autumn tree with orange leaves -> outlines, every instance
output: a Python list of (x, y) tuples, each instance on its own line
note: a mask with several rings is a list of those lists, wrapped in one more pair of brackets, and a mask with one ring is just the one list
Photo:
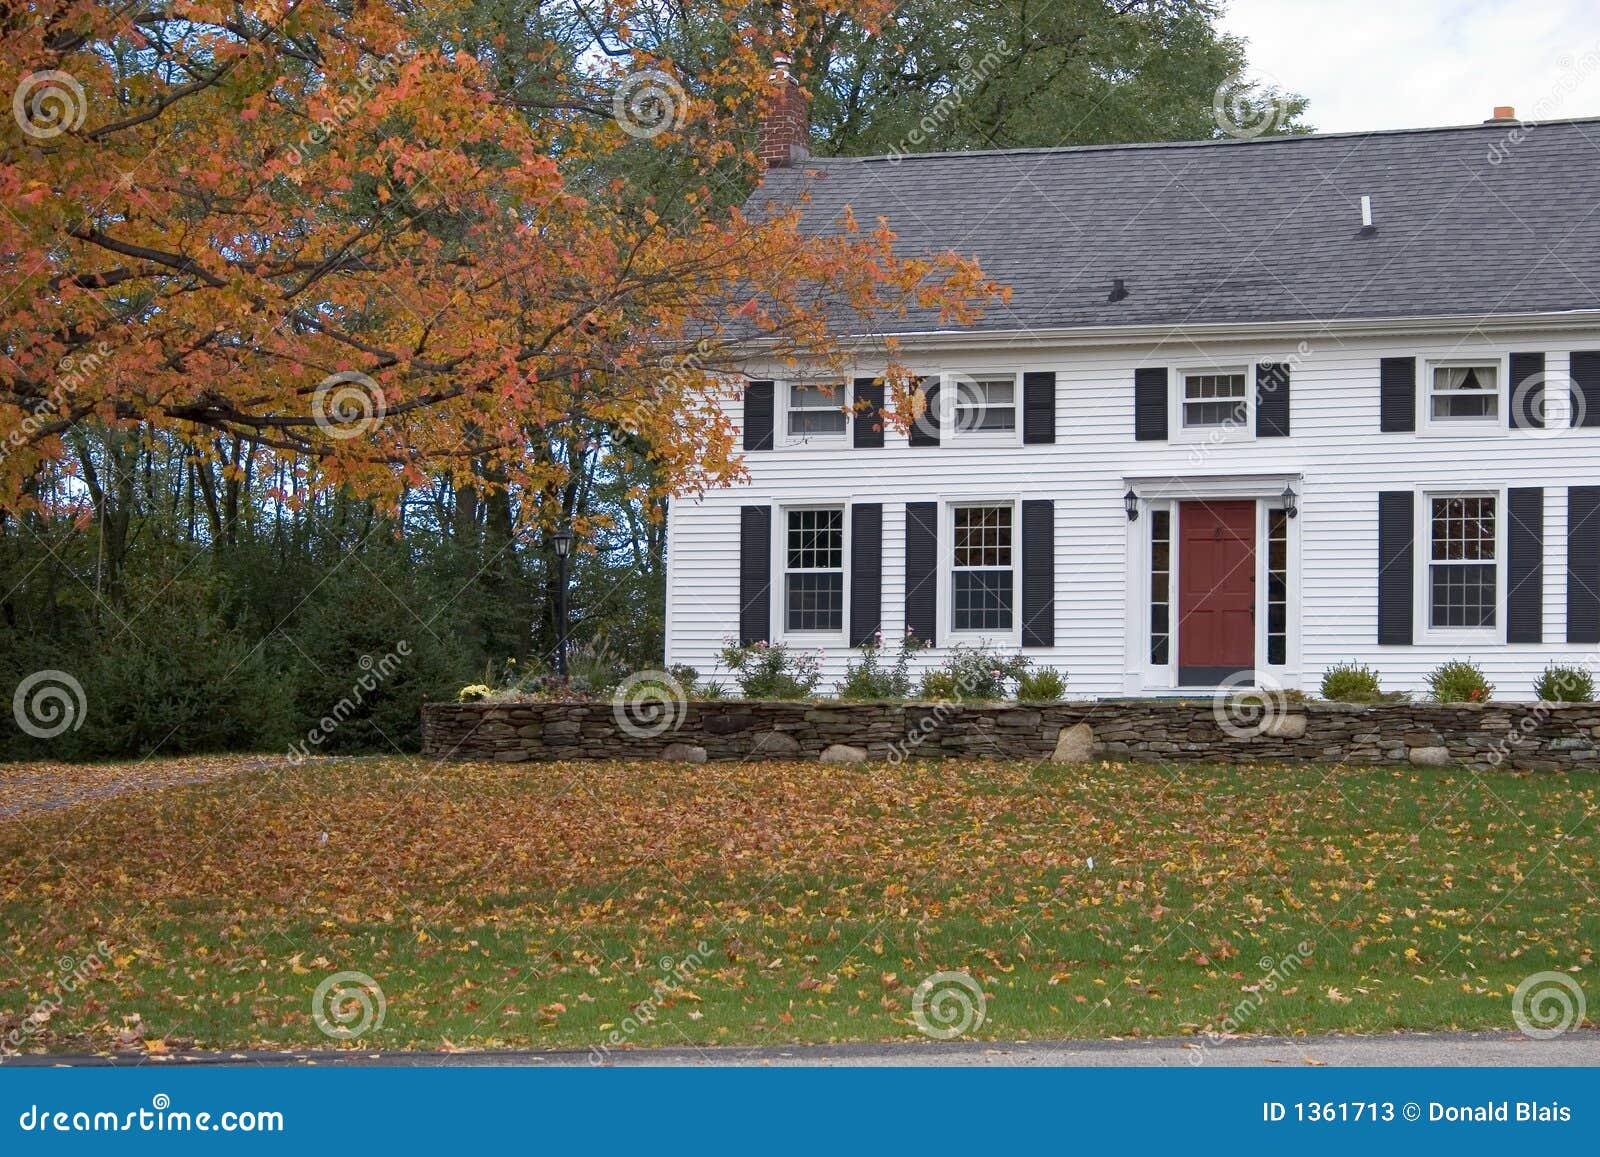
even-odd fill
[[(997, 289), (961, 258), (897, 256), (885, 227), (845, 222), (829, 237), (804, 237), (792, 215), (745, 216), (727, 188), (757, 179), (748, 134), (770, 92), (770, 61), (831, 20), (871, 27), (893, 8), (888, 0), (811, 0), (800, 4), (687, 2), (735, 31), (725, 56), (689, 74), (637, 34), (656, 15), (649, 0), (607, 0), (561, 7), (608, 51), (578, 51), (555, 15), (515, 39), (479, 27), (468, 4), (382, 0), (214, 2), (34, 0), (0, 15), (0, 91), (12, 96), (0, 136), (0, 511), (31, 508), (30, 478), (66, 457), (66, 439), (83, 427), (180, 438), (205, 463), (240, 439), (295, 462), (295, 495), (333, 485), (383, 502), (430, 475), (467, 487), (551, 493), (570, 479), (569, 456), (539, 451), (567, 431), (610, 431), (646, 447), (659, 493), (680, 494), (738, 476), (735, 440), (718, 404), (754, 333), (779, 357), (842, 358), (817, 302), (841, 294), (863, 319), (915, 304), (967, 318)], [(630, 166), (670, 165), (681, 193), (665, 205), (626, 179)]]

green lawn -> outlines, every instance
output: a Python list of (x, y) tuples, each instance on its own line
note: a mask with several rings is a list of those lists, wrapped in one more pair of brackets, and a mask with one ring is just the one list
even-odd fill
[[(933, 973), (967, 971), (982, 991), (983, 1022), (952, 1025), (979, 1039), (1512, 1027), (1511, 992), (1530, 973), (1568, 969), (1600, 1009), (1592, 953), (1599, 936), (1595, 774), (1485, 774), (1440, 770), (937, 763), (840, 769), (812, 764), (455, 766), (379, 759), (319, 761), (0, 819), (0, 1026), (30, 1050), (331, 1045), (312, 1017), (316, 987), (341, 969), (368, 973), (382, 989), (383, 1021), (361, 1033), (361, 1047), (522, 1046), (579, 1048), (918, 1038), (915, 986)], [(963, 1008), (935, 991), (929, 1024)], [(0, 769), (0, 806), (8, 779), (29, 780), (28, 768)], [(323, 1007), (355, 1018), (359, 1005), (334, 1000)], [(48, 1023), (22, 1020), (49, 998)]]

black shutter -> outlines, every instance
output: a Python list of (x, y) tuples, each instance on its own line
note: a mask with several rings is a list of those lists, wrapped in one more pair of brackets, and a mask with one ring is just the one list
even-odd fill
[(938, 505), (933, 502), (906, 503), (905, 568), (905, 615), (907, 629), (918, 639), (931, 644), (936, 640), (938, 555), (937, 534)]
[(1290, 365), (1281, 363), (1261, 363), (1256, 366), (1256, 437), (1285, 437), (1290, 435)]
[(1054, 594), (1055, 580), (1054, 557), (1054, 502), (1049, 500), (1025, 500), (1022, 504), (1022, 609), (1021, 642), (1023, 647), (1054, 647)]
[(751, 381), (746, 384), (744, 411), (744, 450), (749, 451), (772, 450), (774, 442), (775, 385), (774, 381)]
[(1514, 429), (1538, 429), (1544, 427), (1544, 376), (1546, 368), (1544, 353), (1511, 353), (1510, 358), (1510, 426)]
[(1168, 369), (1160, 367), (1144, 367), (1135, 370), (1135, 440), (1166, 440), (1168, 436)]
[(1600, 486), (1569, 487), (1568, 494), (1567, 564), (1567, 643), (1600, 643)]
[(881, 411), (884, 405), (884, 386), (873, 378), (857, 378), (854, 384), (854, 394), (853, 443), (856, 448), (880, 448), (884, 446), (884, 419)]
[(1414, 431), (1416, 426), (1416, 358), (1382, 358), (1380, 366), (1380, 431), (1385, 432), (1401, 432)]
[(746, 645), (771, 640), (771, 581), (772, 509), (768, 506), (743, 506), (741, 510), (740, 537), (740, 603), (739, 626), (741, 644)]
[(1414, 530), (1415, 516), (1414, 497), (1412, 491), (1388, 491), (1379, 493), (1378, 563), (1379, 569), (1378, 644), (1409, 645), (1413, 640), (1414, 556)]
[(850, 643), (854, 648), (870, 643), (881, 629), (882, 545), (882, 504), (853, 504), (851, 508)]
[(1539, 487), (1512, 488), (1508, 491), (1507, 636), (1507, 643), (1542, 643), (1543, 590), (1543, 513), (1544, 491)]
[(940, 402), (939, 396), (940, 390), (938, 378), (930, 378), (919, 379), (918, 389), (922, 391), (926, 402), (925, 410), (911, 425), (908, 436), (909, 444), (913, 446), (940, 446), (940, 427), (938, 409)]
[(1055, 442), (1056, 408), (1056, 375), (1052, 372), (1035, 372), (1023, 374), (1023, 440), (1025, 444), (1046, 444)]
[(1595, 427), (1600, 425), (1600, 351), (1573, 351), (1570, 356), (1570, 374), (1572, 383), (1571, 426)]

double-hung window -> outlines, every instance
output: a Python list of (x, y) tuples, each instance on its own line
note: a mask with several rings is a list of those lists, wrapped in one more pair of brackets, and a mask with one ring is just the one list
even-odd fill
[(957, 375), (950, 381), (950, 392), (953, 398), (953, 425), (957, 434), (966, 433), (1011, 434), (1017, 430), (1017, 385), (1015, 375), (991, 377), (971, 377)]
[(790, 385), (787, 404), (787, 433), (792, 441), (842, 439), (846, 434), (849, 416), (843, 408), (844, 386), (836, 385), (794, 383)]
[(787, 633), (838, 633), (844, 630), (844, 512), (842, 507), (791, 509), (785, 513), (784, 574), (784, 628)]
[(1182, 374), (1180, 403), (1182, 429), (1192, 431), (1246, 429), (1249, 413), (1247, 375), (1242, 371), (1202, 371)]
[(1498, 600), (1496, 498), (1492, 496), (1429, 497), (1430, 525), (1429, 581), (1429, 622), (1433, 628), (1489, 628), (1495, 626)]
[(1499, 367), (1496, 362), (1435, 364), (1430, 367), (1428, 382), (1427, 417), (1430, 424), (1447, 428), (1496, 428), (1500, 427)]
[(1012, 630), (1015, 576), (1013, 507), (1009, 505), (960, 505), (953, 508), (953, 553), (951, 577), (952, 630), (956, 632), (1005, 631)]

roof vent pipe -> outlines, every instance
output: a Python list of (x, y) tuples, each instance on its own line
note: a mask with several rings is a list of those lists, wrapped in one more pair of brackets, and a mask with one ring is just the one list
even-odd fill
[(1115, 303), (1126, 299), (1129, 295), (1124, 278), (1116, 277), (1113, 281), (1112, 289), (1108, 297), (1108, 302)]
[(1358, 235), (1365, 237), (1374, 235), (1377, 231), (1373, 217), (1372, 200), (1370, 195), (1362, 195), (1360, 199), (1362, 226)]

